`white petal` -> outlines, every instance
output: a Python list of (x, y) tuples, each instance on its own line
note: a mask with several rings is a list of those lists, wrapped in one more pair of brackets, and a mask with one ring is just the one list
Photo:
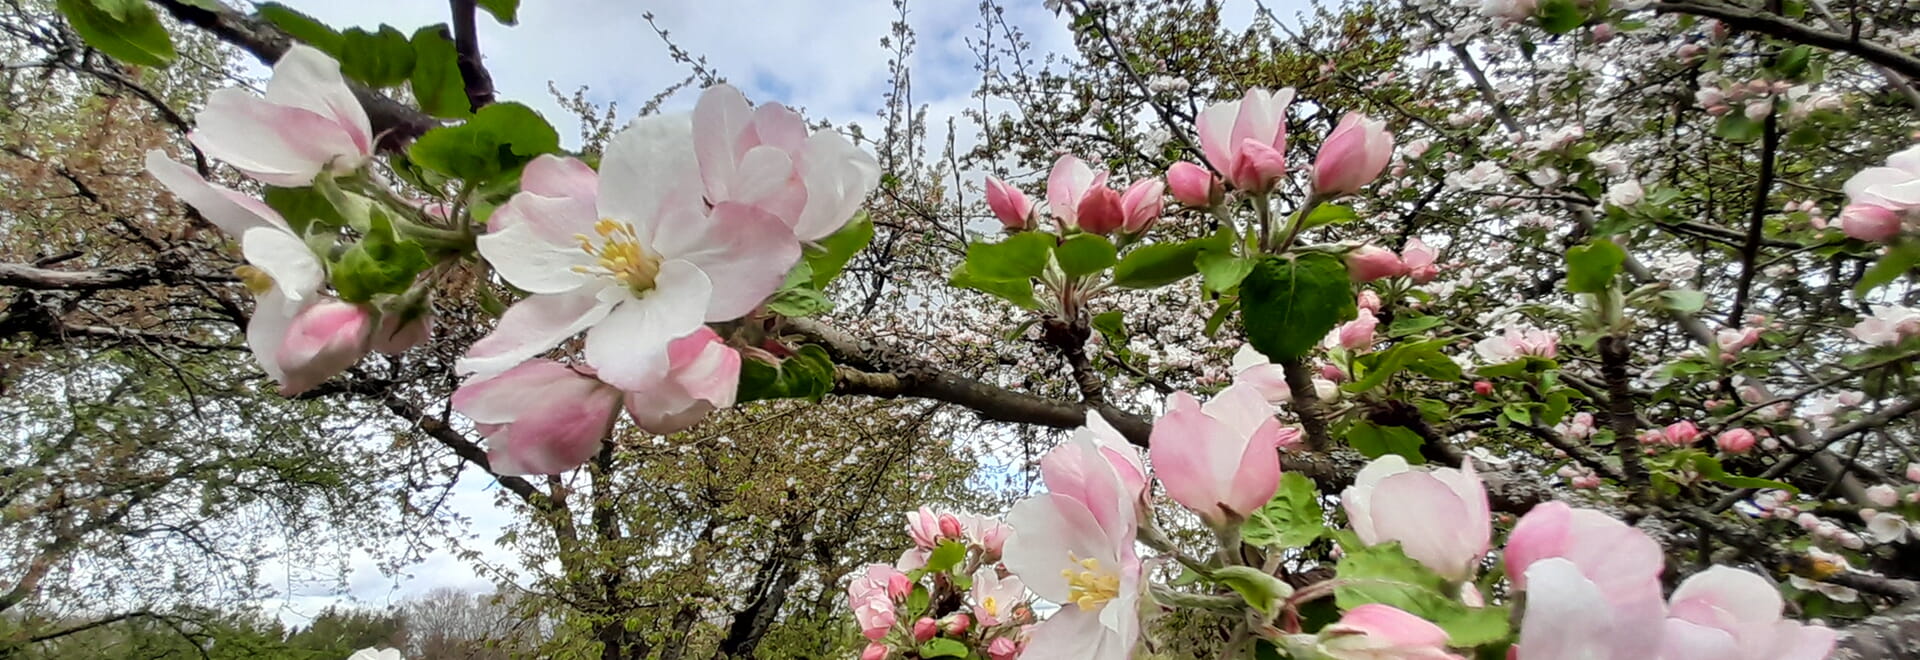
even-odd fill
[(325, 281), (324, 269), (309, 247), (299, 238), (281, 228), (262, 226), (247, 230), (242, 236), (242, 250), (247, 261), (273, 278), (278, 289), (287, 299), (297, 301), (311, 297)]
[(698, 163), (695, 158), (690, 115), (681, 114), (642, 117), (614, 136), (607, 148), (600, 172), (601, 187), (597, 201), (599, 216), (630, 222), (643, 237), (653, 234), (653, 225), (668, 209), (701, 208), (702, 199)]
[(703, 322), (712, 286), (706, 275), (686, 261), (671, 260), (663, 263), (654, 288), (638, 298), (625, 300), (588, 333), (585, 351), (587, 362), (598, 370), (599, 378), (623, 390), (631, 391), (649, 388), (666, 376), (669, 365), (669, 343), (696, 330)]
[(257, 299), (247, 327), (247, 343), (265, 373), (278, 382), (284, 380), (285, 375), (278, 365), (277, 355), (293, 318), (312, 300), (300, 301), (289, 300), (276, 289), (271, 289)]
[(358, 154), (364, 155), (372, 152), (372, 133), (368, 116), (342, 77), (338, 63), (324, 53), (312, 47), (296, 43), (274, 64), (272, 77), (265, 91), (266, 101), (301, 108), (336, 121), (346, 136), (352, 140)]
[(810, 137), (804, 146), (802, 176), (807, 192), (807, 205), (794, 227), (797, 238), (804, 241), (815, 241), (837, 232), (855, 213), (878, 184), (880, 172), (877, 160), (835, 132), (822, 130)]
[(546, 241), (531, 222), (518, 222), (497, 231), (476, 238), (477, 249), (501, 276), (514, 286), (534, 294), (562, 294), (589, 286), (602, 276), (576, 271), (575, 266), (592, 267), (598, 260), (576, 245), (560, 245)]
[(604, 318), (612, 309), (614, 301), (601, 301), (594, 289), (583, 289), (569, 294), (531, 296), (516, 303), (504, 313), (491, 333), (473, 344), (456, 365), (456, 372), (484, 378), (504, 372), (532, 357), (546, 351)]
[(279, 214), (263, 203), (235, 191), (208, 182), (193, 169), (168, 157), (160, 149), (147, 152), (145, 164), (147, 171), (173, 194), (191, 206), (212, 223), (237, 240), (250, 228), (265, 226), (288, 227)]

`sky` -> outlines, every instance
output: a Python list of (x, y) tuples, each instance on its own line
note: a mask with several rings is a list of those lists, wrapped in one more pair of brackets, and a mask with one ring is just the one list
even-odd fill
[[(548, 81), (567, 95), (584, 84), (594, 102), (618, 101), (626, 121), (654, 94), (687, 75), (686, 67), (673, 61), (642, 15), (646, 11), (686, 52), (707, 58), (708, 65), (757, 102), (778, 101), (802, 110), (809, 118), (878, 129), (890, 53), (879, 45), (898, 13), (887, 0), (522, 0), (518, 25), (507, 27), (480, 16), (481, 48), (501, 99), (528, 103), (556, 126), (566, 144), (578, 145), (577, 123), (548, 93)], [(448, 550), (440, 550), (392, 577), (381, 572), (371, 556), (359, 553), (347, 564), (347, 593), (339, 593), (338, 571), (281, 565), (269, 567), (264, 582), (282, 594), (260, 606), (289, 624), (303, 624), (327, 605), (346, 602), (373, 607), (389, 606), (442, 586), (489, 592), (493, 584)], [(939, 126), (960, 108), (978, 102), (967, 98), (978, 78), (965, 39), (977, 33), (978, 3), (974, 0), (916, 0), (908, 9), (907, 20), (917, 33), (917, 52), (911, 60), (915, 100), (929, 107), (930, 125)], [(339, 28), (390, 24), (410, 34), (418, 26), (446, 22), (446, 3), (427, 0), (282, 0), (286, 4)], [(469, 469), (457, 487), (452, 509), (472, 520), (470, 547), (492, 562), (513, 565), (513, 557), (490, 543), (512, 514), (495, 507), (491, 478)], [(1035, 0), (1002, 0), (1009, 22), (1021, 28), (1036, 53), (1071, 52), (1071, 35), (1063, 22)], [(1256, 10), (1252, 0), (1228, 0), (1226, 15), (1230, 25), (1247, 25)], [(1267, 5), (1283, 17), (1305, 6), (1304, 0), (1274, 0)], [(670, 99), (668, 110), (690, 109), (697, 91), (684, 91)]]

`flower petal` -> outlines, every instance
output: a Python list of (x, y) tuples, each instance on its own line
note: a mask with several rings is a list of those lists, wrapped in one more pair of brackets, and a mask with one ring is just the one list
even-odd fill
[(338, 63), (324, 53), (312, 47), (296, 43), (274, 64), (272, 76), (265, 91), (265, 99), (272, 103), (301, 108), (330, 119), (354, 148), (350, 151), (338, 151), (337, 154), (371, 155), (373, 149), (371, 125), (367, 114), (344, 80)]
[(297, 301), (308, 298), (319, 289), (325, 281), (324, 268), (308, 246), (296, 236), (279, 227), (261, 226), (247, 230), (241, 237), (242, 251), (247, 261), (273, 278), (277, 287), (286, 298)]
[(599, 378), (622, 390), (635, 391), (655, 386), (667, 373), (670, 366), (668, 346), (672, 341), (691, 333), (700, 326), (712, 291), (712, 284), (700, 269), (686, 261), (670, 260), (662, 263), (655, 288), (636, 298), (626, 299), (588, 332), (584, 357), (598, 372)]
[(732, 320), (750, 313), (779, 287), (800, 256), (801, 249), (784, 223), (762, 210), (742, 204), (724, 203), (713, 208), (709, 216), (702, 217), (696, 212), (677, 212), (661, 220), (651, 245), (665, 258), (682, 260), (695, 266), (710, 279), (713, 292), (703, 319), (709, 322)]
[(473, 344), (456, 365), (456, 372), (483, 377), (501, 373), (579, 333), (608, 315), (615, 301), (602, 301), (593, 290), (583, 289), (569, 294), (530, 296), (516, 303), (503, 314), (491, 333)]
[(804, 241), (816, 241), (831, 235), (845, 225), (877, 186), (880, 174), (878, 163), (870, 154), (858, 148), (837, 132), (822, 130), (807, 139), (801, 157), (801, 177), (806, 190), (807, 202), (804, 210), (793, 227), (797, 238)]
[[(575, 266), (592, 267), (598, 263), (597, 259), (576, 245), (557, 244), (544, 239), (542, 230), (531, 222), (514, 222), (497, 231), (476, 238), (478, 251), (509, 284), (534, 294), (562, 294), (591, 287), (600, 277), (576, 270)], [(526, 200), (516, 195), (515, 205)]]
[(274, 210), (258, 200), (227, 188), (208, 182), (193, 169), (166, 156), (164, 151), (152, 150), (147, 153), (145, 163), (147, 171), (174, 195), (191, 206), (212, 223), (237, 240), (249, 229), (264, 226), (277, 227), (290, 232), (285, 222)]
[(600, 169), (600, 185), (596, 202), (600, 218), (610, 218), (631, 223), (642, 237), (650, 236), (660, 217), (676, 209), (698, 209), (702, 207), (702, 186), (695, 156), (692, 120), (687, 113), (641, 117), (614, 136), (607, 147)]

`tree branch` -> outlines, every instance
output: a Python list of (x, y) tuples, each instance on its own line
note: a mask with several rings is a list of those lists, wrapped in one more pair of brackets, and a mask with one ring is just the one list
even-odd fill
[(476, 19), (477, 4), (475, 0), (449, 0), (452, 13), (455, 48), (458, 55), (457, 63), (465, 85), (465, 90), (472, 110), (476, 111), (495, 101), (495, 91), (492, 79), (482, 60), (479, 46)]
[(1715, 0), (1666, 0), (1653, 6), (1656, 12), (1690, 14), (1718, 19), (1735, 29), (1764, 34), (1798, 43), (1851, 54), (1910, 79), (1920, 78), (1920, 59), (1880, 44), (1857, 39), (1848, 35), (1817, 29), (1775, 14), (1731, 5)]

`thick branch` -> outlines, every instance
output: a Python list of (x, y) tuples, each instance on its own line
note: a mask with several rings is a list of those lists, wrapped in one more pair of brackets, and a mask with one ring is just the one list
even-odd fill
[(1640, 456), (1640, 448), (1636, 438), (1638, 423), (1628, 369), (1630, 350), (1627, 337), (1621, 336), (1607, 336), (1600, 339), (1598, 347), (1602, 360), (1602, 373), (1608, 386), (1609, 400), (1609, 425), (1615, 435), (1614, 441), (1621, 464), (1625, 484), (1637, 488), (1646, 484), (1648, 477)]
[(1658, 12), (1689, 14), (1719, 19), (1731, 28), (1764, 34), (1794, 42), (1852, 54), (1910, 79), (1920, 78), (1920, 59), (1880, 44), (1857, 39), (1848, 35), (1817, 29), (1776, 14), (1736, 6), (1713, 0), (1667, 0), (1652, 7)]
[(1296, 359), (1281, 363), (1290, 392), (1290, 406), (1294, 411), (1304, 432), (1307, 446), (1314, 451), (1324, 451), (1332, 446), (1331, 439), (1310, 370), (1304, 361)]
[(25, 264), (0, 263), (0, 286), (6, 286), (40, 290), (64, 290), (87, 291), (105, 289), (137, 288), (158, 279), (159, 271), (151, 266), (143, 265), (110, 268), (92, 271), (69, 271), (41, 268)]

